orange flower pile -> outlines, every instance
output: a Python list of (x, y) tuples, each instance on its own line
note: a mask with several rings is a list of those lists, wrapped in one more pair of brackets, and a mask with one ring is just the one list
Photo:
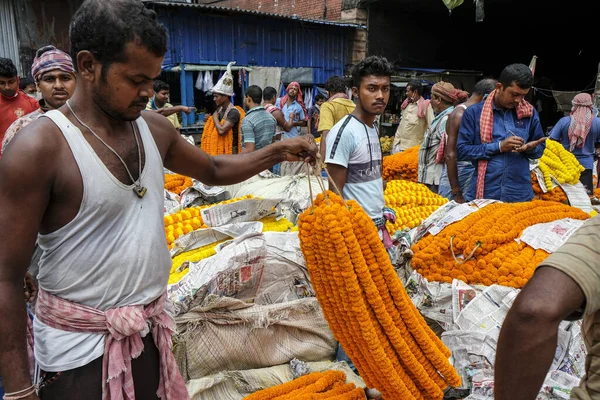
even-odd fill
[(363, 389), (356, 387), (353, 383), (345, 384), (346, 378), (345, 372), (334, 370), (323, 372), (314, 372), (284, 384), (262, 390), (245, 397), (243, 400), (314, 400), (320, 399), (339, 400), (360, 400), (365, 399), (365, 394)]
[(522, 288), (531, 277), (535, 269), (549, 254), (543, 250), (536, 250), (524, 243), (515, 241), (527, 227), (566, 218), (585, 220), (591, 216), (577, 208), (553, 202), (534, 200), (526, 203), (497, 203), (489, 205), (448, 226), (435, 236), (427, 235), (412, 247), (413, 252), (412, 267), (429, 280), (450, 283), (455, 278), (470, 284), (483, 284), (487, 286), (494, 284)]
[(196, 207), (189, 208), (169, 215), (164, 216), (164, 222), (166, 239), (170, 250), (173, 246), (173, 242), (179, 237), (201, 228), (207, 228), (203, 221), (201, 210), (218, 205), (227, 204), (243, 200), (252, 198), (251, 194), (246, 196), (224, 201), (219, 203)]
[(385, 399), (442, 399), (445, 389), (449, 386), (458, 387), (462, 383), (460, 378), (448, 360), (451, 353), (428, 326), (410, 299), (393, 267), (371, 219), (353, 199), (346, 204), (341, 198), (331, 192), (317, 196), (313, 206), (302, 213), (299, 219), (299, 238), (312, 283), (323, 312), (334, 335), (354, 363), (368, 386), (379, 390)]
[(383, 179), (388, 181), (402, 179), (414, 182), (417, 182), (418, 178), (418, 155), (420, 146), (415, 146), (402, 152), (388, 156), (383, 158)]
[[(206, 122), (203, 129), (203, 134), (201, 140), (201, 148), (207, 153), (214, 156), (216, 155), (229, 154), (233, 154), (233, 129), (232, 129), (224, 135), (219, 135), (212, 116), (210, 116)], [(241, 146), (242, 141), (241, 136), (241, 131), (242, 121), (245, 116), (244, 110), (241, 107), (237, 106), (235, 107), (240, 113), (240, 120), (238, 126), (238, 146)], [(224, 120), (220, 122), (223, 124)]]
[(563, 189), (559, 185), (545, 193), (542, 190), (539, 184), (536, 173), (532, 172), (531, 175), (532, 184), (534, 192), (536, 198), (547, 201), (551, 201), (568, 204), (568, 199)]
[(165, 183), (164, 188), (169, 191), (179, 195), (184, 190), (192, 185), (193, 183), (191, 178), (182, 175), (176, 174), (165, 174), (164, 177)]
[(593, 197), (600, 198), (600, 188), (595, 188), (597, 189), (594, 189), (593, 193)]
[(448, 202), (447, 199), (433, 192), (423, 184), (402, 180), (393, 180), (388, 182), (384, 195), (386, 206), (395, 210), (397, 219), (395, 224), (387, 223), (387, 229), (390, 234), (394, 234), (397, 230), (401, 230), (407, 228), (411, 229), (421, 224), (422, 221), (427, 218), (442, 205)]

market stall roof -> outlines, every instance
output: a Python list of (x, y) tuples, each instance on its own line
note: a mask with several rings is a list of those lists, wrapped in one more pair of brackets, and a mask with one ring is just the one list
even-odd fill
[(299, 17), (295, 14), (291, 16), (273, 13), (269, 13), (255, 10), (245, 10), (238, 7), (234, 8), (230, 7), (219, 6), (208, 4), (194, 4), (177, 1), (167, 1), (141, 0), (146, 4), (159, 6), (180, 8), (182, 7), (200, 9), (239, 14), (247, 14), (289, 20), (297, 21), (305, 23), (325, 25), (358, 29), (367, 29), (366, 25), (355, 24), (351, 23), (335, 21), (313, 19), (303, 18)]

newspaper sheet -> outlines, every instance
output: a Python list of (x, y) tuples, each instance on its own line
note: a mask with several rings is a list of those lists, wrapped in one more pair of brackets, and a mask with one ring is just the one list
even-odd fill
[(587, 351), (582, 335), (582, 321), (576, 321), (571, 324), (570, 331), (571, 332), (568, 351), (558, 369), (571, 375), (581, 378), (585, 375), (585, 363)]
[(275, 215), (277, 206), (281, 200), (277, 199), (263, 199), (254, 198), (243, 200), (228, 204), (217, 205), (213, 207), (208, 208), (201, 211), (204, 223), (210, 227), (220, 226), (236, 222), (258, 221), (268, 216)]
[(460, 313), (455, 321), (456, 325), (459, 329), (467, 331), (480, 332), (489, 336), (495, 340), (498, 338), (501, 326), (516, 296), (517, 290), (513, 288), (497, 285), (493, 285), (486, 288), (483, 292), (468, 303)]
[(570, 375), (562, 371), (551, 370), (551, 372), (546, 377), (541, 390), (536, 399), (537, 400), (566, 400), (570, 399), (572, 388), (577, 387), (579, 384), (580, 379)]
[(567, 241), (571, 235), (581, 227), (585, 221), (567, 218), (547, 223), (537, 224), (529, 227), (524, 230), (520, 238), (517, 239), (518, 242), (522, 241), (535, 249), (542, 249), (549, 253), (553, 253)]
[(452, 323), (456, 322), (461, 311), (474, 299), (475, 299), (478, 293), (474, 288), (459, 280), (454, 279), (452, 283)]
[(181, 204), (186, 208), (195, 205), (212, 204), (231, 199), (231, 195), (225, 188), (216, 186), (208, 186), (195, 180), (193, 186), (186, 188), (181, 194)]
[(428, 230), (428, 232), (435, 236), (447, 226), (453, 223), (461, 220), (467, 216), (490, 204), (496, 203), (496, 200), (489, 200), (484, 199), (480, 200), (475, 200), (468, 203), (460, 204), (453, 207), (450, 211), (445, 214), (445, 216), (433, 224)]
[(172, 257), (184, 252), (190, 251), (219, 241), (242, 236), (254, 233), (260, 233), (263, 229), (263, 222), (243, 222), (211, 228), (199, 229), (176, 239), (170, 253)]
[(587, 213), (591, 212), (592, 208), (591, 201), (584, 186), (581, 182), (577, 182), (577, 185), (559, 184), (564, 191), (568, 199), (571, 206), (579, 208)]
[(406, 290), (415, 305), (423, 316), (431, 319), (439, 323), (441, 327), (445, 330), (451, 329), (453, 323), (452, 306), (452, 288), (448, 283), (433, 282), (429, 282), (421, 275), (414, 270), (406, 282)]
[[(544, 179), (544, 176), (541, 170), (537, 167), (532, 170), (535, 174), (539, 185), (543, 193), (547, 193), (549, 190)], [(551, 189), (554, 187), (550, 188)]]
[(238, 238), (217, 250), (217, 254), (196, 263), (189, 263), (189, 273), (175, 284), (168, 286), (167, 291), (168, 298), (173, 304), (177, 315), (184, 313), (194, 306), (201, 303), (208, 294), (215, 294), (221, 296), (234, 297), (246, 301), (254, 300), (260, 287), (267, 253), (265, 239), (263, 233), (253, 233)]

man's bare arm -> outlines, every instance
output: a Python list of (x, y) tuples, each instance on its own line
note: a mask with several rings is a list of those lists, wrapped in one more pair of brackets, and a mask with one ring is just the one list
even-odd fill
[(460, 124), (464, 110), (459, 108), (450, 115), (446, 126), (447, 141), (445, 158), (448, 178), (454, 200), (460, 203), (464, 203), (465, 201), (463, 195), (464, 195), (461, 191), (458, 173), (456, 146)]
[(293, 120), (292, 122), (288, 121), (286, 121), (285, 117), (282, 111), (280, 110), (275, 110), (272, 114), (276, 120), (278, 125), (286, 132), (289, 132), (293, 127)]
[(225, 135), (232, 129), (234, 124), (230, 121), (229, 120), (225, 120), (222, 125), (221, 123), (218, 116), (218, 109), (213, 115), (212, 117), (217, 131), (220, 136), (224, 136)]
[(257, 151), (235, 155), (211, 156), (186, 141), (175, 130), (168, 120), (154, 116), (143, 116), (149, 124), (151, 129), (164, 157), (164, 166), (170, 170), (196, 179), (208, 185), (227, 185), (241, 182), (261, 172), (282, 161), (297, 161), (314, 162), (317, 156), (318, 149), (311, 137), (307, 136), (290, 139), (270, 145)]
[(172, 106), (174, 107), (162, 108), (161, 108), (157, 110), (151, 110), (166, 117), (179, 112), (184, 112), (188, 114), (192, 111), (193, 107), (181, 106)]
[(571, 315), (584, 304), (585, 298), (581, 289), (568, 275), (552, 267), (541, 267), (534, 275), (517, 297), (502, 326), (498, 344), (495, 371), (495, 400), (535, 400), (553, 360), (557, 344), (558, 327), (561, 321)]
[[(24, 278), (30, 262), (37, 234), (48, 203), (55, 174), (57, 147), (53, 140), (39, 140), (41, 135), (32, 135), (32, 130), (45, 124), (39, 121), (22, 130), (5, 153), (0, 163), (0, 241), (2, 248), (0, 252), (0, 322), (0, 373), (7, 393), (20, 391), (31, 386), (26, 346), (26, 320), (27, 316), (23, 299)], [(28, 399), (38, 398), (33, 394)]]
[(329, 175), (330, 180), (331, 180), (336, 184), (330, 186), (330, 190), (342, 196), (343, 196), (343, 189), (346, 183), (347, 179), (347, 168), (337, 164), (327, 164), (327, 171)]

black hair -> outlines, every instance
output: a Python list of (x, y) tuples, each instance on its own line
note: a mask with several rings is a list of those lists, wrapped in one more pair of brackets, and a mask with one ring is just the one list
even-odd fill
[(315, 98), (315, 103), (321, 100), (325, 101), (326, 100), (326, 96), (323, 96), (325, 95), (319, 93)]
[(380, 76), (391, 77), (393, 73), (393, 66), (385, 57), (379, 56), (370, 56), (365, 59), (354, 66), (352, 70), (352, 75), (353, 85), (358, 88), (359, 88), (364, 77), (371, 76)]
[(533, 76), (532, 72), (527, 65), (521, 64), (512, 64), (504, 68), (499, 77), (499, 82), (506, 88), (510, 86), (514, 83), (522, 89), (529, 89), (533, 84)]
[(153, 89), (155, 93), (157, 93), (163, 90), (171, 91), (170, 90), (170, 85), (163, 81), (159, 80), (155, 80), (153, 85)]
[(496, 88), (497, 80), (490, 78), (486, 78), (488, 79), (483, 79), (477, 82), (473, 90), (473, 94), (481, 95), (482, 96), (486, 95), (490, 93)]
[(17, 70), (12, 60), (8, 58), (1, 58), (0, 56), (0, 77), (8, 78), (12, 78), (17, 76)]
[(103, 73), (104, 77), (111, 63), (125, 61), (124, 49), (127, 44), (132, 42), (145, 47), (156, 56), (164, 56), (167, 50), (167, 30), (158, 20), (155, 12), (146, 8), (140, 0), (85, 0), (73, 17), (70, 26), (69, 33), (71, 46), (70, 53), (77, 69), (77, 53), (85, 50), (90, 51), (103, 66)]
[(276, 89), (272, 87), (268, 86), (264, 88), (263, 93), (263, 98), (265, 101), (269, 101), (276, 97), (277, 97), (277, 93), (278, 93)]
[(340, 93), (345, 93), (347, 86), (346, 81), (343, 77), (337, 76), (333, 76), (328, 78), (325, 84), (325, 90), (328, 91), (330, 96)]
[(420, 95), (422, 96), (423, 94), (423, 86), (420, 80), (412, 79), (407, 85), (407, 89), (409, 86), (411, 90), (416, 92)]
[(262, 102), (263, 92), (261, 88), (256, 85), (252, 85), (247, 88), (245, 92), (245, 96), (250, 97), (255, 104), (259, 104)]

